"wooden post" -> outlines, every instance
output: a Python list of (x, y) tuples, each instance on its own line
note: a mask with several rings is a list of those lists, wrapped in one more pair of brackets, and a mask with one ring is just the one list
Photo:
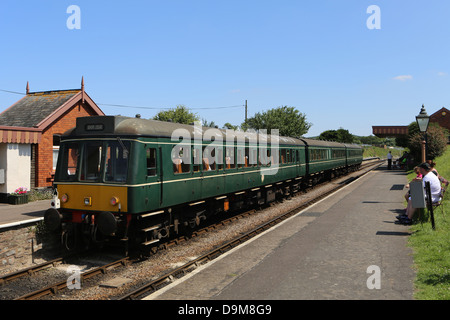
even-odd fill
[(85, 92), (84, 85), (84, 76), (82, 76), (81, 85), (81, 89), (82, 97), (81, 95), (82, 103), (86, 102), (85, 101), (84, 92)]
[(435, 223), (433, 209), (431, 194), (430, 182), (426, 180), (425, 185), (427, 197), (427, 206), (430, 213), (430, 217), (432, 226), (432, 229), (435, 230)]
[(422, 158), (422, 163), (426, 162), (426, 142), (424, 141), (421, 142)]
[(247, 100), (245, 100), (245, 122), (247, 122)]

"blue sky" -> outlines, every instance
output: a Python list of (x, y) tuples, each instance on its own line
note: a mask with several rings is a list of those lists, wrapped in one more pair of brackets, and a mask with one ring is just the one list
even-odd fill
[[(244, 119), (244, 102), (248, 99), (248, 115), (284, 105), (297, 107), (313, 125), (306, 136), (315, 136), (326, 130), (344, 128), (357, 135), (371, 135), (373, 125), (406, 125), (413, 121), (423, 103), (430, 115), (450, 103), (450, 1), (431, 1), (320, 0), (315, 1), (285, 0), (273, 1), (255, 0), (226, 1), (210, 0), (120, 1), (42, 0), (24, 1), (2, 0), (0, 4), (0, 89), (25, 93), (26, 81), (30, 81), (30, 91), (79, 88), (82, 75), (85, 80), (85, 89), (106, 114), (134, 115), (139, 112), (144, 118), (151, 118), (161, 109), (183, 104), (201, 117), (222, 126), (226, 122), (239, 125)], [(65, 12), (71, 4), (80, 7), (80, 29), (69, 29), (65, 23), (72, 14)], [(366, 12), (370, 4), (380, 7), (380, 29), (369, 29), (365, 23), (372, 15)], [(0, 112), (17, 101), (22, 96), (0, 91)], [(101, 104), (110, 104), (156, 108), (146, 109), (110, 107)]]

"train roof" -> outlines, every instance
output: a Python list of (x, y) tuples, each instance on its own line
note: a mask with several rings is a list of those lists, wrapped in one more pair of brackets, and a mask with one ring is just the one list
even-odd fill
[(322, 146), (335, 147), (346, 148), (357, 149), (361, 149), (361, 146), (360, 146), (356, 144), (342, 143), (330, 141), (302, 138), (303, 141), (309, 146)]
[[(122, 135), (129, 136), (142, 136), (162, 138), (169, 138), (176, 137), (177, 141), (184, 134), (188, 133), (191, 138), (202, 140), (204, 136), (211, 141), (211, 137), (221, 138), (225, 144), (228, 135), (234, 135), (240, 141), (245, 141), (245, 139), (256, 142), (257, 137), (262, 142), (270, 143), (271, 135), (259, 134), (255, 132), (246, 132), (191, 125), (159, 121), (148, 119), (134, 118), (119, 116), (91, 116), (77, 118), (77, 125), (63, 134), (63, 139), (68, 139), (76, 137), (83, 137), (95, 135), (100, 136)], [(279, 144), (284, 145), (300, 145), (304, 146), (305, 144), (302, 140), (294, 138), (279, 136)]]
[(312, 139), (302, 138), (302, 141), (309, 146), (318, 146), (337, 147), (341, 147), (341, 148), (345, 147), (345, 145), (341, 143), (330, 141), (320, 140)]
[(355, 144), (351, 144), (345, 143), (347, 144), (344, 144), (346, 148), (357, 149), (361, 149), (363, 148), (359, 145)]
[[(271, 136), (260, 133), (236, 131), (232, 130), (198, 126), (167, 122), (148, 119), (135, 118), (120, 116), (92, 116), (77, 118), (77, 123), (75, 128), (71, 129), (64, 133), (63, 139), (68, 139), (76, 137), (99, 136), (115, 136), (119, 135), (128, 136), (141, 136), (163, 138), (169, 138), (176, 137), (177, 141), (184, 134), (188, 133), (191, 138), (202, 140), (204, 136), (206, 140), (211, 141), (214, 135), (218, 140), (220, 137), (225, 144), (228, 135), (234, 135), (240, 141), (244, 141), (257, 142), (251, 139), (259, 139), (260, 143), (271, 144)], [(296, 138), (280, 136), (278, 143), (281, 145), (319, 146), (336, 147), (355, 147), (355, 145), (344, 144), (335, 142), (302, 138), (298, 139)]]

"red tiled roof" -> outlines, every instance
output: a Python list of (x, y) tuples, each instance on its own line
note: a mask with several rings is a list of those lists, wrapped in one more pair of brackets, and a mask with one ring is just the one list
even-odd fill
[(8, 126), (29, 127), (37, 127), (38, 124), (50, 115), (61, 106), (63, 105), (76, 95), (82, 91), (78, 90), (61, 90), (59, 91), (52, 91), (28, 93), (26, 96), (4, 111), (0, 115), (0, 125)]
[(41, 138), (41, 134), (42, 134), (40, 129), (32, 128), (17, 127), (5, 126), (0, 126), (0, 143), (16, 143), (35, 144), (39, 143)]

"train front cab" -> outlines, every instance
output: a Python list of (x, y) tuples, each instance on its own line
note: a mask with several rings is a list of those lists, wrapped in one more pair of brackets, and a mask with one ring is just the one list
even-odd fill
[(56, 197), (53, 202), (56, 206), (47, 210), (44, 217), (47, 227), (52, 231), (61, 230), (63, 244), (68, 250), (81, 244), (87, 246), (92, 242), (98, 242), (112, 235), (123, 236), (131, 218), (128, 214), (128, 178), (132, 148), (130, 141), (123, 140), (117, 139), (73, 139), (61, 142), (60, 151), (55, 176), (55, 189)]

